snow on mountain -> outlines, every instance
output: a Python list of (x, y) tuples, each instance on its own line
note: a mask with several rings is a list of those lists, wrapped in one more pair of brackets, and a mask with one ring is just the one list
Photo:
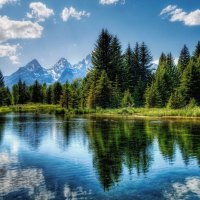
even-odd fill
[(87, 57), (78, 63), (74, 65), (71, 67), (66, 67), (62, 74), (61, 75), (59, 79), (59, 82), (63, 83), (67, 82), (65, 81), (72, 82), (74, 79), (79, 78), (84, 78), (86, 75), (88, 71), (91, 67), (92, 66), (91, 59), (91, 55), (88, 55)]
[(73, 65), (68, 62), (66, 58), (61, 58), (54, 66), (49, 69), (46, 69), (42, 67), (36, 59), (33, 60), (23, 67), (20, 68), (15, 72), (9, 76), (5, 77), (5, 84), (10, 88), (20, 80), (25, 81), (27, 85), (31, 85), (32, 84), (37, 80), (41, 83), (51, 84), (57, 81), (62, 82), (60, 83), (65, 83), (66, 81), (71, 82), (76, 78), (84, 78), (86, 75), (88, 70), (91, 66), (91, 55), (88, 55), (87, 57), (77, 64)]
[(31, 85), (32, 84), (37, 80), (41, 83), (45, 83), (49, 84), (52, 83), (53, 79), (51, 75), (47, 72), (47, 70), (42, 67), (36, 59), (33, 59), (33, 60), (23, 67), (21, 67), (15, 72), (9, 76), (5, 77), (5, 83), (8, 87), (12, 87), (12, 85), (16, 84), (21, 78), (21, 80), (26, 82), (27, 85)]
[(58, 81), (61, 76), (63, 72), (66, 68), (72, 68), (72, 65), (66, 60), (68, 59), (62, 58), (53, 66), (53, 67), (47, 70), (48, 72), (52, 77), (54, 81)]

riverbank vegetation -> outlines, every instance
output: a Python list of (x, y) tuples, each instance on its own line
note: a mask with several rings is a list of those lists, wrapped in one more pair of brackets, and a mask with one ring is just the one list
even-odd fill
[(149, 49), (145, 43), (136, 43), (133, 49), (130, 44), (123, 53), (118, 37), (111, 35), (107, 30), (103, 30), (98, 38), (92, 53), (92, 63), (93, 65), (84, 79), (79, 79), (75, 80), (71, 83), (67, 82), (63, 85), (57, 82), (52, 85), (41, 84), (36, 80), (34, 84), (29, 86), (24, 82), (19, 79), (18, 84), (13, 85), (12, 89), (5, 87), (2, 73), (0, 73), (0, 106), (5, 106), (0, 108), (0, 112), (5, 112), (10, 110), (15, 111), (42, 111), (62, 113), (75, 113), (79, 114), (92, 113), (124, 114), (150, 116), (189, 116), (198, 117), (200, 112), (200, 81), (200, 41), (191, 56), (186, 44), (182, 49), (176, 66), (175, 62), (171, 53), (162, 53), (160, 57), (157, 69), (152, 69), (152, 57)]
[(150, 108), (152, 109), (146, 108), (126, 108), (104, 109), (100, 108), (94, 109), (90, 109), (86, 108), (82, 109), (81, 108), (77, 109), (68, 109), (64, 108), (59, 105), (37, 104), (26, 104), (24, 105), (16, 105), (1, 107), (0, 110), (0, 114), (2, 114), (12, 112), (29, 112), (41, 114), (51, 114), (64, 115), (68, 116), (71, 115), (82, 114), (86, 115), (88, 114), (97, 116), (114, 117), (138, 118), (144, 117), (173, 118), (199, 118), (200, 120), (200, 107), (192, 107), (188, 106), (184, 108), (180, 109), (158, 108)]

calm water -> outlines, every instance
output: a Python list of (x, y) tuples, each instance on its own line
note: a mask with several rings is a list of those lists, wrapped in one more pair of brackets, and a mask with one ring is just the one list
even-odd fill
[(48, 115), (21, 114), (9, 114), (0, 116), (0, 199), (35, 199), (39, 200), (52, 199), (123, 199), (130, 200), (145, 199), (149, 200), (164, 199), (189, 199), (193, 200), (200, 199), (200, 122), (183, 122), (132, 120), (128, 121), (116, 120), (111, 120), (79, 117), (70, 119), (66, 119)]

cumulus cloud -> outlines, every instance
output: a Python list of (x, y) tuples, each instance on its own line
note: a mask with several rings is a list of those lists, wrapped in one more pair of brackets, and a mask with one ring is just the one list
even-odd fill
[(0, 57), (5, 57), (9, 59), (12, 63), (13, 64), (19, 64), (19, 58), (18, 49), (22, 47), (19, 44), (15, 45), (11, 45), (7, 43), (5, 44), (0, 44)]
[(45, 19), (50, 17), (55, 14), (53, 10), (48, 8), (46, 5), (41, 2), (33, 2), (31, 3), (30, 3), (29, 7), (31, 10), (31, 12), (29, 13), (27, 13), (27, 17), (31, 19), (35, 19), (39, 22), (41, 22), (45, 21)]
[(40, 38), (42, 34), (44, 28), (37, 23), (34, 23), (30, 21), (17, 21), (9, 19), (7, 16), (0, 16), (0, 42), (4, 42), (11, 39), (29, 39)]
[(200, 178), (198, 177), (189, 177), (185, 179), (184, 183), (181, 183), (177, 182), (172, 185), (172, 191), (165, 191), (165, 197), (168, 199), (181, 199), (185, 200), (188, 199), (199, 199), (200, 197)]
[(200, 25), (200, 9), (195, 10), (190, 12), (185, 12), (183, 9), (179, 8), (175, 5), (169, 5), (161, 11), (160, 16), (165, 16), (169, 17), (170, 21), (173, 22), (180, 21), (178, 22), (183, 22), (185, 25), (190, 26), (195, 26)]
[(91, 14), (85, 11), (78, 11), (74, 8), (72, 7), (68, 7), (70, 8), (64, 8), (61, 14), (61, 17), (63, 21), (68, 21), (70, 17), (73, 18), (75, 18), (77, 20), (81, 20), (82, 17), (89, 17), (90, 15)]
[(121, 2), (123, 5), (125, 2), (125, 0), (100, 0), (99, 3), (103, 5), (108, 5), (115, 4)]
[(18, 21), (9, 19), (7, 16), (0, 16), (0, 57), (6, 57), (14, 64), (19, 64), (19, 56), (18, 51), (21, 47), (19, 44), (13, 45), (6, 43), (8, 40), (15, 39), (31, 39), (40, 38), (42, 34), (44, 28), (37, 23), (34, 23), (30, 21)]
[(19, 0), (0, 0), (0, 7), (1, 9), (4, 5), (9, 4), (17, 3)]

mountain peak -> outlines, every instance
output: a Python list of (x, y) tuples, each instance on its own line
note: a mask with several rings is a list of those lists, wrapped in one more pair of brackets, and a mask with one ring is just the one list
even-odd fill
[(32, 71), (38, 69), (42, 68), (42, 67), (38, 61), (37, 59), (34, 59), (28, 63), (25, 67), (26, 68)]
[(34, 59), (27, 64), (28, 65), (37, 65), (35, 66), (40, 65), (37, 59)]

